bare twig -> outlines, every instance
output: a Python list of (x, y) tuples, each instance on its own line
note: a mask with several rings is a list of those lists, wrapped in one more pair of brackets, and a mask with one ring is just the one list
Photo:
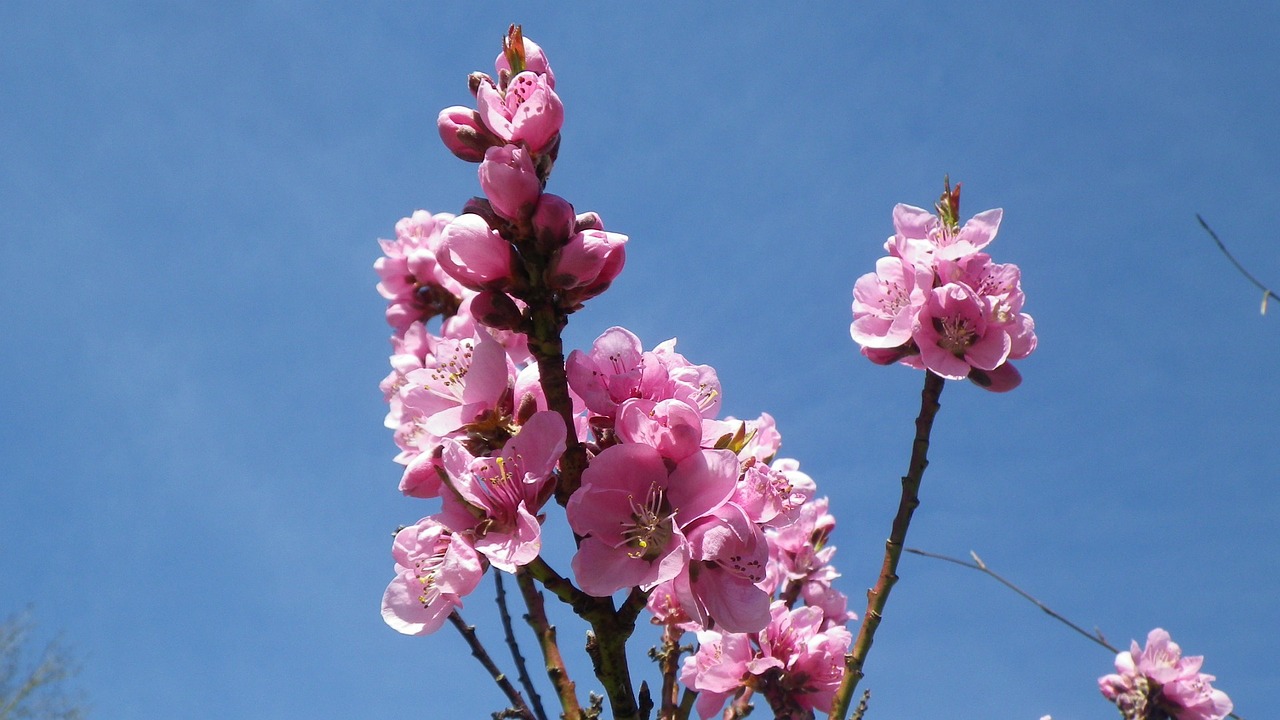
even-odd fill
[(905, 548), (906, 552), (925, 557), (941, 560), (979, 571), (991, 577), (1038, 607), (1044, 612), (1086, 638), (1114, 653), (1120, 653), (1118, 649), (1105, 640), (1100, 631), (1092, 633), (1064, 617), (1016, 585), (1006, 579), (989, 568), (974, 551), (970, 551), (973, 562), (944, 555), (929, 552), (914, 548)]
[(850, 720), (863, 720), (865, 714), (868, 708), (869, 700), (871, 693), (869, 689), (863, 691), (863, 693), (860, 700), (853, 713)]
[(539, 720), (548, 720), (541, 699), (534, 686), (528, 673), (527, 665), (515, 637), (510, 613), (507, 605), (505, 589), (502, 577), (503, 573), (497, 571), (493, 573), (496, 589), (496, 600), (507, 644), (517, 668), (518, 678), (528, 697), (532, 709)]
[(529, 611), (524, 617), (537, 635), (544, 660), (547, 674), (560, 700), (563, 711), (562, 717), (568, 720), (579, 720), (584, 716), (577, 697), (575, 685), (569, 676), (558, 646), (556, 630), (550, 623), (547, 617), (543, 597), (526, 568), (520, 568), (516, 576), (517, 582)]
[(919, 504), (918, 492), (923, 474), (928, 464), (927, 455), (933, 421), (940, 407), (939, 399), (945, 380), (931, 371), (926, 370), (920, 412), (916, 420), (916, 435), (913, 443), (908, 472), (901, 480), (902, 488), (899, 507), (892, 524), (890, 536), (886, 543), (884, 560), (877, 583), (868, 593), (868, 604), (852, 649), (845, 659), (845, 674), (834, 698), (830, 719), (844, 720), (848, 712), (853, 692), (864, 674), (862, 669), (871, 646), (890, 592), (898, 578), (896, 572), (913, 512)]
[[(1117, 654), (1121, 651), (1107, 641), (1100, 630), (1096, 629), (1091, 633), (1058, 613), (1019, 587), (992, 570), (987, 565), (974, 551), (970, 551), (972, 562), (953, 557), (912, 548), (905, 548), (906, 552), (925, 557), (940, 560), (978, 571), (991, 577), (1035, 605), (1047, 614), (1093, 642), (1112, 652)], [(1238, 714), (1230, 713), (1228, 717), (1243, 720)]]
[(1251, 282), (1254, 286), (1263, 291), (1261, 306), (1261, 313), (1265, 315), (1269, 298), (1280, 300), (1280, 296), (1271, 290), (1252, 275), (1228, 250), (1223, 242), (1203, 218), (1197, 212), (1196, 217), (1203, 229), (1207, 232), (1217, 245), (1220, 250), (1231, 262), (1243, 276)]
[[(515, 716), (527, 720), (535, 720), (534, 715), (525, 702), (523, 698), (493, 661), (477, 637), (474, 626), (467, 625), (455, 609), (449, 616), (449, 620), (465, 639), (471, 649), (473, 654), (482, 664), (507, 697)], [(504, 715), (510, 716), (511, 712)]]

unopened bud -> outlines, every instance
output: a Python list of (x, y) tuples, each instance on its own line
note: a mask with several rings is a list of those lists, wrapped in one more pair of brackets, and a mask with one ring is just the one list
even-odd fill
[(510, 297), (504, 293), (492, 291), (482, 291), (473, 298), (470, 305), (470, 311), (473, 317), (484, 326), (500, 330), (516, 330), (522, 322), (522, 315), (520, 309)]
[(554, 194), (543, 194), (539, 199), (532, 218), (536, 246), (544, 253), (548, 253), (565, 245), (576, 232), (574, 209), (569, 202)]
[(575, 221), (575, 232), (579, 233), (591, 230), (604, 230), (604, 225), (602, 219), (596, 212), (587, 212), (576, 216)]
[(445, 108), (439, 115), (437, 123), (440, 137), (447, 148), (460, 159), (470, 162), (479, 162), (483, 160), (486, 151), (493, 146), (501, 145), (502, 141), (485, 126), (475, 110), (459, 106)]

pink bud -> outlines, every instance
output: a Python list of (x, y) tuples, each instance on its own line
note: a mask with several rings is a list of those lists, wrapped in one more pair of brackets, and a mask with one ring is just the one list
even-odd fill
[(503, 145), (488, 148), (478, 170), (479, 181), (495, 212), (507, 219), (518, 222), (531, 214), (541, 192), (541, 184), (528, 152), (518, 146)]
[(575, 290), (575, 295), (580, 299), (585, 299), (601, 293), (621, 271), (625, 260), (624, 246), (628, 239), (625, 235), (597, 230), (590, 230), (576, 234), (558, 253), (552, 264), (548, 282), (554, 289)]
[(440, 266), (463, 286), (473, 290), (501, 290), (511, 285), (515, 262), (514, 249), (479, 215), (463, 214), (454, 219), (445, 229), (437, 259)]
[(553, 194), (543, 194), (539, 199), (532, 220), (536, 241), (539, 247), (549, 251), (563, 246), (575, 233), (575, 219), (573, 206), (561, 197)]
[(575, 232), (583, 232), (589, 230), (604, 230), (604, 225), (602, 220), (598, 213), (593, 211), (577, 215), (575, 219)]
[[(554, 88), (555, 84), (555, 78), (551, 68), (541, 47), (525, 36), (523, 42), (523, 49), (525, 69), (545, 76), (549, 87)], [(510, 73), (511, 67), (505, 53), (500, 53), (495, 61), (495, 70), (499, 73), (505, 70)]]
[(437, 121), (439, 134), (446, 147), (462, 160), (470, 162), (479, 162), (483, 160), (487, 149), (502, 142), (499, 138), (486, 128), (477, 112), (471, 109), (459, 106), (442, 109)]
[(473, 297), (470, 306), (470, 311), (473, 317), (480, 323), (488, 327), (500, 330), (515, 330), (521, 322), (521, 311), (512, 299), (504, 293), (492, 291), (483, 291)]

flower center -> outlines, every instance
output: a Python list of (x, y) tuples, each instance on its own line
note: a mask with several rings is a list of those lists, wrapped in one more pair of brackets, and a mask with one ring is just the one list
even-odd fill
[(632, 524), (623, 530), (623, 534), (632, 550), (628, 553), (630, 557), (639, 559), (652, 560), (660, 556), (674, 533), (673, 524), (674, 512), (667, 512), (663, 490), (655, 485), (652, 485), (643, 502), (638, 502), (633, 496), (629, 497)]

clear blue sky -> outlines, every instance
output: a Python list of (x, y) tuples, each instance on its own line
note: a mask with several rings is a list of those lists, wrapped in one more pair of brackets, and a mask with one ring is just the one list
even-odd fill
[[(963, 212), (1006, 209), (994, 255), (1019, 265), (1041, 343), (1017, 392), (998, 397), (958, 383), (947, 386), (910, 545), (963, 556), (970, 549), (1072, 618), (1122, 644), (1162, 625), (1213, 674), (1249, 720), (1278, 708), (1279, 479), (1280, 307), (1260, 318), (1259, 297), (1216, 251), (1193, 217), (1202, 212), (1255, 274), (1280, 286), (1280, 52), (1280, 11), (1274, 3), (890, 3), (650, 5), (643, 12), (585, 2), (456, 9), (425, 3), (11, 3), (0, 4), (0, 543), (0, 613), (32, 604), (44, 632), (60, 632), (85, 660), (81, 680), (98, 718), (484, 718), (502, 702), (452, 633), (406, 639), (383, 626), (377, 605), (391, 575), (390, 532), (434, 508), (400, 496), (377, 383), (386, 372), (387, 334), (371, 265), (396, 220), (418, 208), (455, 212), (477, 189), (474, 167), (453, 159), (437, 142), (433, 120), (441, 107), (469, 102), (464, 75), (489, 68), (507, 22), (518, 21), (550, 53), (568, 118), (551, 189), (631, 237), (626, 270), (613, 289), (572, 321), (568, 343), (581, 348), (610, 324), (629, 326), (650, 346), (675, 335), (688, 358), (718, 368), (729, 414), (775, 414), (785, 446), (833, 500), (843, 588), (856, 601), (874, 580), (905, 462), (921, 377), (861, 360), (847, 335), (851, 284), (879, 256), (894, 203), (931, 204), (945, 172), (964, 183)], [(1113, 658), (982, 576), (932, 561), (907, 557), (868, 667), (873, 718), (1114, 718), (1094, 686)], [(489, 617), (487, 589), (468, 603), (467, 616)], [(564, 620), (562, 642), (574, 655), (581, 629)]]

